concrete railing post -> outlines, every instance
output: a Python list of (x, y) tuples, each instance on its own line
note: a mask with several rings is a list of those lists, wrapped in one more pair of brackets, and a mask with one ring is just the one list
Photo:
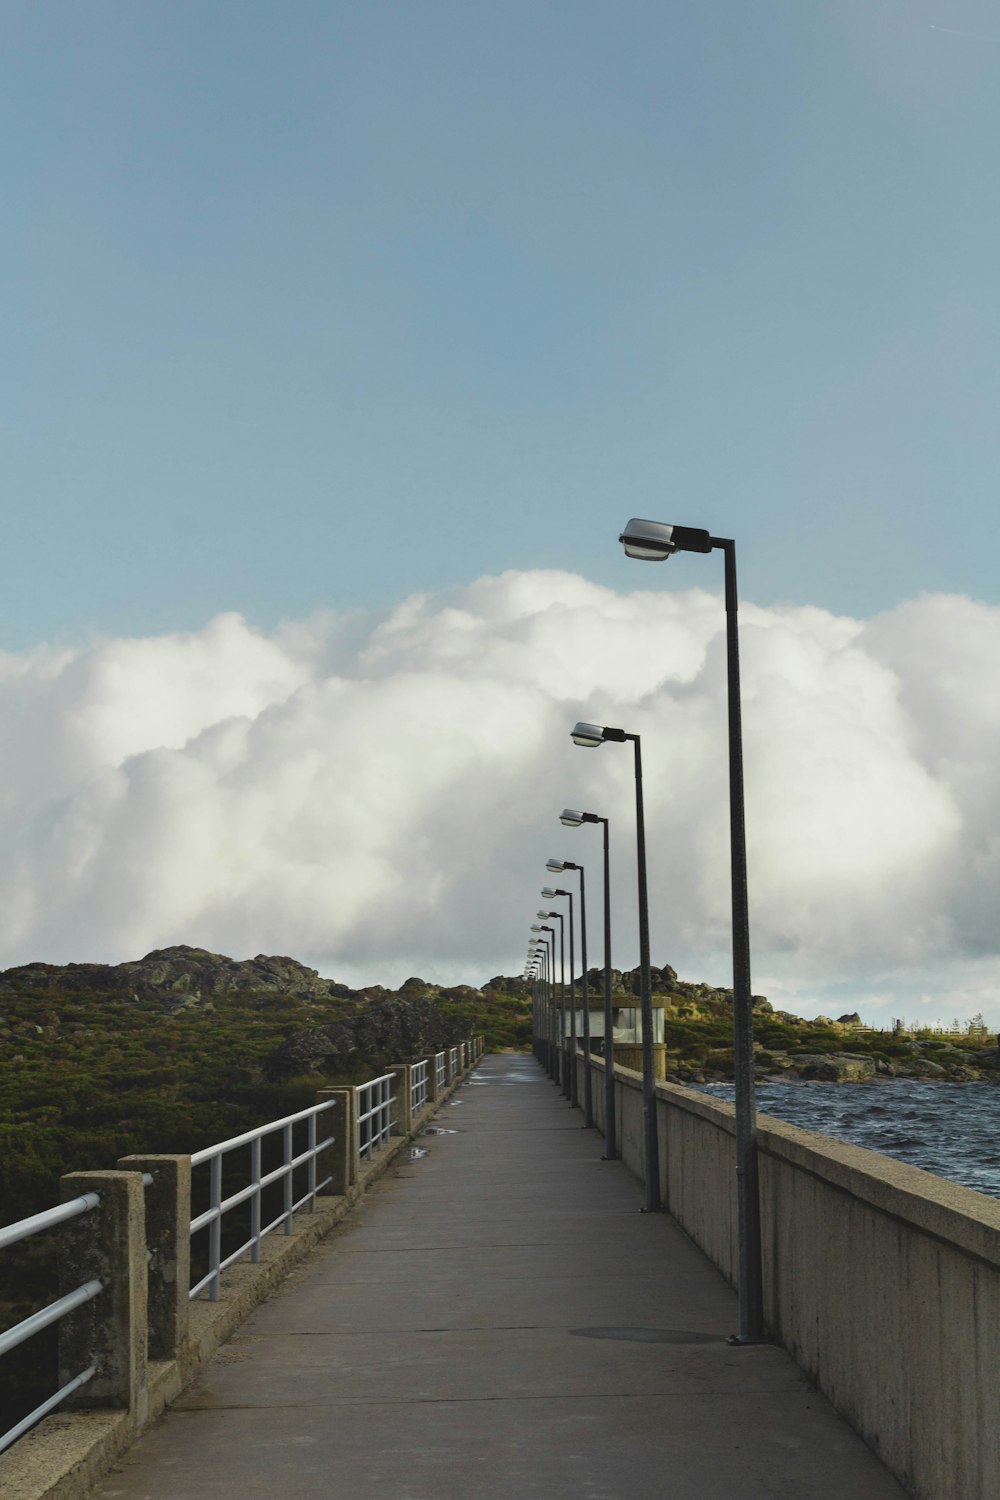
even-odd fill
[(438, 1100), (437, 1063), (437, 1055), (432, 1053), (425, 1059), (427, 1072), (427, 1101), (430, 1105)]
[(189, 1330), (191, 1187), (190, 1157), (177, 1155), (134, 1155), (119, 1159), (118, 1170), (152, 1174), (153, 1182), (145, 1191), (145, 1227), (148, 1256), (147, 1279), (148, 1358), (158, 1360), (175, 1359), (186, 1344)]
[(334, 1107), (319, 1118), (321, 1135), (333, 1135), (333, 1144), (326, 1151), (326, 1166), (319, 1173), (320, 1178), (330, 1174), (329, 1192), (334, 1195), (344, 1195), (358, 1179), (358, 1156), (355, 1111), (355, 1090), (349, 1087), (324, 1090), (317, 1092), (317, 1104), (333, 1100)]
[(141, 1175), (135, 1171), (73, 1172), (60, 1178), (62, 1202), (96, 1191), (101, 1197), (97, 1207), (61, 1227), (59, 1251), (59, 1293), (64, 1295), (93, 1279), (102, 1282), (103, 1292), (59, 1321), (59, 1385), (67, 1383), (92, 1365), (96, 1367), (94, 1377), (64, 1403), (76, 1409), (125, 1408), (139, 1424), (145, 1420), (147, 1405), (146, 1364), (146, 1318), (147, 1286), (144, 1193)]
[(395, 1099), (392, 1109), (392, 1134), (408, 1136), (412, 1129), (412, 1098), (411, 1083), (412, 1065), (408, 1064), (392, 1065), (388, 1070), (395, 1079), (393, 1089)]

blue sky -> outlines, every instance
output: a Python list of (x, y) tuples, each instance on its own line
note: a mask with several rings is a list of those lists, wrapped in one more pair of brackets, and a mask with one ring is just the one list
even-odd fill
[[(1000, 220), (994, 159), (1000, 131), (1000, 22), (982, 0), (677, 0), (673, 3), (309, 3), (7, 3), (0, 18), (5, 310), (0, 476), (7, 502), (2, 647), (197, 627), (225, 608), (267, 627), (321, 605), (381, 609), (414, 589), (449, 587), (506, 567), (561, 566), (616, 587), (635, 587), (614, 538), (630, 514), (704, 525), (739, 538), (742, 592), (759, 603), (806, 602), (864, 617), (928, 589), (996, 600)], [(656, 585), (686, 587), (678, 569)]]
[[(375, 3), (233, 0), (10, 0), (0, 11), (3, 597), (0, 613), (0, 961), (122, 958), (185, 940), (234, 954), (284, 950), (344, 979), (475, 978), (519, 967), (546, 855), (572, 856), (554, 820), (561, 806), (601, 802), (629, 830), (631, 789), (623, 760), (574, 752), (566, 732), (576, 717), (642, 725), (648, 788), (655, 960), (722, 983), (730, 966), (719, 558), (642, 569), (624, 560), (616, 534), (631, 515), (708, 527), (739, 542), (755, 984), (792, 1010), (862, 1009), (873, 1018), (986, 1014), (1000, 1026), (1000, 707), (990, 694), (1000, 643), (997, 573), (1000, 349), (1000, 23), (987, 0), (651, 0)], [(635, 962), (634, 870), (627, 837), (615, 844), (616, 954)]]

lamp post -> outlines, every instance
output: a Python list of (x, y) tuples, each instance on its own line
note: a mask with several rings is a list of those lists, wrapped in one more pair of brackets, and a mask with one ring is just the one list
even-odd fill
[(657, 1211), (660, 1206), (659, 1157), (655, 1102), (648, 908), (640, 736), (617, 728), (579, 722), (570, 733), (574, 743), (592, 749), (606, 741), (633, 742), (636, 795), (636, 815), (640, 973), (641, 1036), (643, 1071), (643, 1115), (646, 1199), (645, 1211)]
[(532, 1002), (532, 1024), (533, 1052), (538, 1061), (542, 1064), (546, 1054), (546, 1045), (543, 996), (540, 974), (540, 967), (531, 947), (529, 946), (522, 978), (530, 986)]
[(718, 549), (723, 552), (727, 632), (728, 730), (731, 848), (735, 1110), (736, 1116), (736, 1162), (739, 1235), (739, 1342), (755, 1342), (764, 1337), (759, 1182), (753, 1059), (753, 1038), (740, 689), (735, 540), (713, 537), (705, 530), (631, 518), (620, 538), (627, 556), (641, 560), (663, 561), (679, 550), (706, 554)]
[[(576, 1064), (576, 1015), (573, 997), (575, 984), (575, 938), (573, 893), (559, 888), (543, 887), (540, 893), (548, 900), (565, 896), (569, 902), (569, 997), (568, 1028), (564, 1025), (564, 1054), (565, 1060), (564, 1091), (574, 1108), (578, 1102)], [(549, 916), (560, 915), (556, 912), (549, 912)]]
[(612, 1001), (610, 892), (609, 869), (609, 818), (565, 808), (559, 818), (563, 826), (576, 827), (588, 822), (601, 824), (603, 835), (603, 872), (604, 882), (603, 899), (604, 935), (604, 1026), (605, 1098), (605, 1160), (617, 1159), (615, 1121), (615, 1092)]
[[(533, 925), (531, 931), (537, 933), (547, 933), (549, 938), (538, 940), (542, 947), (548, 976), (549, 1006), (553, 1028), (555, 1023), (554, 964), (555, 934), (553, 928), (545, 925)], [(550, 1040), (550, 1071), (553, 1081), (557, 1081), (558, 1057)], [(551, 938), (551, 951), (549, 944)]]
[(553, 1041), (553, 1002), (549, 963), (550, 956), (548, 942), (539, 938), (534, 941), (532, 947), (535, 970), (539, 977), (540, 993), (540, 1032), (542, 1054), (540, 1058), (551, 1078), (555, 1068)]
[[(580, 883), (579, 899), (580, 903), (581, 973), (581, 1010), (583, 1022), (583, 1047), (585, 1055), (584, 1080), (584, 1128), (591, 1128), (593, 1124), (592, 1082), (590, 1068), (590, 1053), (591, 1047), (588, 980), (586, 926), (585, 871), (582, 865), (552, 858), (545, 863), (549, 872), (558, 873), (568, 870), (578, 871)], [(573, 982), (571, 977), (571, 999), (573, 1003), (573, 1017), (572, 1036), (574, 1080), (576, 1076), (576, 1060), (575, 1001), (573, 995)]]
[[(539, 910), (537, 915), (541, 921), (548, 917), (557, 919), (560, 923), (559, 934), (560, 966), (557, 1052), (558, 1062), (556, 1080), (560, 1085), (564, 1094), (568, 1092), (565, 1057), (565, 1023), (566, 1019), (565, 972), (565, 919), (562, 913), (557, 911)], [(555, 941), (554, 928), (543, 928), (539, 930), (547, 930), (553, 933), (553, 964), (555, 953)]]

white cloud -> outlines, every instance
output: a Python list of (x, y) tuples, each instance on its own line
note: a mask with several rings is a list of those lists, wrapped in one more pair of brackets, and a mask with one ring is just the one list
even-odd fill
[[(234, 615), (221, 615), (199, 633), (0, 658), (4, 725), (0, 827), (6, 850), (0, 923), (3, 963), (124, 958), (173, 942), (192, 942), (235, 954), (286, 951), (347, 982), (398, 981), (410, 974), (474, 981), (520, 965), (548, 854), (586, 862), (591, 890), (591, 962), (598, 962), (599, 843), (593, 831), (561, 829), (557, 812), (571, 803), (612, 816), (616, 966), (634, 965), (634, 787), (629, 746), (575, 750), (567, 732), (578, 716), (642, 733), (654, 960), (720, 984), (728, 979), (728, 831), (724, 622), (720, 598), (705, 592), (619, 594), (569, 574), (536, 571), (482, 579), (446, 595), (416, 595), (379, 620), (326, 613), (265, 636)], [(994, 918), (1000, 901), (1000, 707), (989, 685), (1000, 639), (1000, 610), (963, 598), (927, 596), (866, 623), (807, 608), (742, 608), (741, 634), (755, 989), (805, 1013), (866, 1007), (873, 1017), (987, 1013), (1000, 1025), (1000, 954)]]

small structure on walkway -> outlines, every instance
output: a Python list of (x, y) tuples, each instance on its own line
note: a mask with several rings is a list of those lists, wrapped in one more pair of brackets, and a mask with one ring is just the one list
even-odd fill
[[(628, 996), (626, 1001), (614, 1000), (612, 1007), (613, 1044), (615, 1065), (642, 1073), (642, 1021), (639, 997)], [(654, 1075), (659, 1082), (666, 1079), (665, 1011), (666, 1001), (663, 996), (653, 996), (652, 1001)], [(599, 1009), (596, 1001), (591, 1002), (589, 1019), (592, 1050), (603, 1056), (605, 1051), (603, 997)], [(578, 1008), (576, 1016), (576, 1035), (579, 1043), (583, 1035), (583, 1011)], [(570, 1036), (571, 1019), (567, 1013), (566, 1022), (566, 1036)]]

